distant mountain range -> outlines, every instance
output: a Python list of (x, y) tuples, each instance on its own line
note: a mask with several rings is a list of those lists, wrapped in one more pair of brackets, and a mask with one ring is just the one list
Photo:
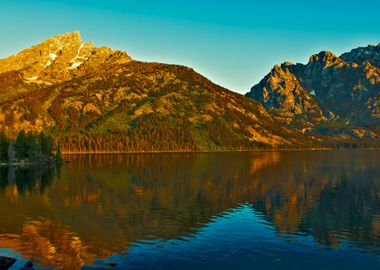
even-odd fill
[(0, 60), (0, 130), (13, 139), (20, 130), (32, 132), (50, 132), (61, 142), (63, 152), (99, 152), (172, 151), (246, 150), (276, 148), (304, 148), (331, 147), (349, 142), (374, 142), (379, 135), (379, 82), (380, 50), (378, 46), (357, 49), (339, 58), (327, 52), (313, 56), (308, 65), (286, 63), (275, 67), (268, 76), (251, 90), (246, 97), (218, 86), (188, 67), (135, 61), (128, 54), (105, 47), (96, 48), (92, 43), (83, 43), (78, 31), (54, 37), (12, 56)]
[(294, 64), (286, 62), (281, 65), (276, 65), (268, 75), (258, 84), (254, 86), (246, 96), (258, 101), (278, 120), (288, 126), (305, 132), (330, 136), (341, 139), (356, 138), (378, 138), (380, 133), (380, 46), (371, 46), (355, 49), (338, 57), (327, 51), (311, 56), (308, 64)]

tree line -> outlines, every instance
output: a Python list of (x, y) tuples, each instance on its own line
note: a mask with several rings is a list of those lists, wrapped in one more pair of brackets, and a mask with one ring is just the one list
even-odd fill
[(5, 133), (0, 133), (0, 161), (8, 163), (37, 163), (39, 164), (52, 162), (56, 162), (61, 160), (61, 153), (60, 146), (55, 144), (52, 135), (47, 135), (43, 132), (36, 134), (30, 132), (20, 131), (14, 141), (6, 137)]

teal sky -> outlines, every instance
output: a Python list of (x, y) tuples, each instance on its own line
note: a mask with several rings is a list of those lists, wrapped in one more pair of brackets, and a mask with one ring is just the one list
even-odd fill
[(0, 58), (6, 57), (56, 34), (80, 30), (84, 41), (94, 41), (97, 46), (104, 45), (127, 52), (136, 60), (172, 63), (190, 66), (215, 82), (232, 90), (245, 93), (265, 75), (275, 64), (288, 60), (292, 62), (307, 62), (310, 55), (325, 49), (340, 54), (355, 47), (380, 43), (379, 1), (323, 0), (315, 1), (295, 0), (283, 1), (203, 0), (182, 1), (166, 0), (60, 0), (0, 0)]

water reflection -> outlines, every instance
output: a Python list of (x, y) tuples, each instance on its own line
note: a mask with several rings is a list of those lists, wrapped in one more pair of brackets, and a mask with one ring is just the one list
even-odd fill
[(30, 169), (0, 168), (0, 208), (3, 217), (0, 221), (0, 248), (7, 248), (20, 252), (25, 258), (32, 258), (43, 266), (54, 266), (73, 270), (96, 260), (107, 258), (113, 254), (126, 254), (137, 242), (153, 240), (185, 239), (198, 231), (215, 216), (242, 203), (261, 213), (265, 222), (272, 225), (280, 237), (285, 238), (301, 235), (311, 235), (315, 242), (337, 248), (348, 242), (380, 255), (380, 153), (376, 151), (362, 151), (340, 152), (276, 152), (254, 153), (189, 154), (70, 156), (72, 162), (59, 168)]
[(16, 194), (32, 193), (35, 192), (43, 193), (52, 185), (53, 176), (59, 174), (60, 166), (45, 166), (43, 167), (0, 167), (0, 192), (6, 192), (8, 186), (15, 188), (13, 189)]

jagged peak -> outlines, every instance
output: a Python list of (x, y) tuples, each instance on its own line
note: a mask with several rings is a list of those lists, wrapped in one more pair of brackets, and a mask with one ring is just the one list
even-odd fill
[(279, 82), (283, 81), (292, 80), (294, 79), (294, 75), (291, 70), (288, 69), (293, 66), (294, 66), (294, 64), (289, 62), (285, 62), (281, 64), (275, 64), (271, 71), (256, 85), (251, 88), (251, 93), (255, 91), (255, 89), (259, 87), (261, 85), (272, 84), (276, 84)]
[[(77, 50), (83, 44), (79, 30), (74, 32), (70, 32), (60, 35), (53, 36), (29, 48), (25, 49), (14, 55), (8, 57), (8, 59), (17, 58), (25, 58), (34, 59), (38, 57), (43, 55), (48, 56), (52, 54), (56, 54), (62, 50), (65, 49)], [(91, 47), (94, 47), (94, 43), (90, 42), (84, 45)], [(1, 60), (8, 60), (6, 58)]]
[(282, 65), (286, 67), (292, 66), (295, 64), (289, 61), (285, 61)]
[(329, 51), (321, 51), (320, 53), (312, 55), (310, 58), (309, 63), (315, 63), (319, 62), (320, 63), (324, 63), (325, 65), (329, 65), (333, 64), (337, 62), (341, 62), (341, 59), (338, 57), (333, 53)]
[[(0, 59), (0, 73), (12, 70), (23, 70), (23, 74), (25, 78), (43, 78), (44, 81), (60, 81), (72, 78), (74, 72), (78, 76), (77, 71), (83, 67), (91, 67), (90, 71), (106, 63), (117, 63), (122, 64), (132, 60), (125, 52), (115, 51), (108, 47), (104, 47), (96, 48), (92, 42), (84, 43), (81, 38), (80, 31), (75, 31), (59, 35), (53, 36), (38, 44), (24, 50), (17, 54), (4, 59)], [(81, 74), (86, 73), (83, 70)], [(37, 79), (32, 80), (36, 81)]]
[(278, 64), (275, 64), (275, 65), (272, 69), (267, 75), (265, 79), (264, 77), (264, 80), (268, 79), (274, 76), (278, 77), (278, 76), (282, 77), (284, 73), (285, 75), (286, 70), (284, 69), (282, 65)]
[(289, 72), (289, 67), (295, 66), (294, 65), (294, 64), (288, 61), (285, 61), (285, 62), (280, 65), (281, 64), (276, 64), (271, 71), (269, 75), (272, 74), (276, 74), (281, 75), (286, 73)]
[[(58, 35), (53, 36), (38, 44), (30, 48), (31, 49), (41, 48), (42, 49), (57, 50), (61, 50), (64, 48), (76, 48), (82, 44), (83, 44), (83, 42), (81, 38), (81, 35), (79, 31), (75, 31), (73, 32), (69, 32), (64, 34)], [(87, 43), (87, 45), (89, 45), (94, 46), (92, 42)], [(26, 49), (26, 51), (28, 50), (30, 49)]]
[(53, 39), (68, 40), (78, 41), (82, 42), (81, 35), (80, 31), (76, 30), (77, 31), (69, 32), (60, 35), (56, 35), (49, 38), (46, 40), (55, 40)]
[(64, 34), (62, 35), (65, 36), (73, 37), (81, 39), (81, 34), (79, 30), (76, 30), (72, 32), (68, 32)]

